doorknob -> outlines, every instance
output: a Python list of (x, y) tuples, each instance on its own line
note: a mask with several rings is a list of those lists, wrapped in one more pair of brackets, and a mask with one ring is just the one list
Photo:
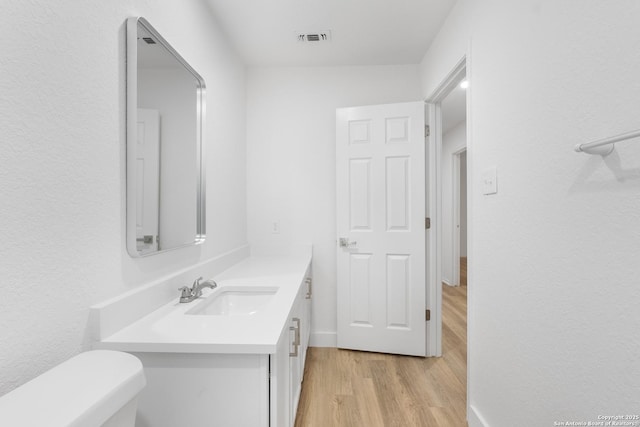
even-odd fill
[(339, 246), (343, 248), (351, 248), (357, 245), (357, 242), (355, 241), (351, 242), (350, 243), (349, 238), (342, 237), (340, 238), (339, 239)]
[(139, 242), (146, 244), (152, 244), (153, 242), (153, 235), (144, 235), (144, 236), (136, 238), (136, 241)]

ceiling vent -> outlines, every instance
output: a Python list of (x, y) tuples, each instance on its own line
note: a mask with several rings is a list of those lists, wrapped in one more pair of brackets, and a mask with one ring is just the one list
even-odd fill
[(331, 39), (331, 31), (323, 31), (321, 32), (296, 32), (296, 38), (298, 42), (311, 43), (316, 43), (329, 42)]

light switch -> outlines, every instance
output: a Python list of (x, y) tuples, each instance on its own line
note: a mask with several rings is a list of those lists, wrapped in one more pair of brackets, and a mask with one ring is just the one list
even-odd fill
[(484, 171), (482, 174), (482, 182), (483, 194), (486, 195), (497, 194), (497, 168), (493, 167)]

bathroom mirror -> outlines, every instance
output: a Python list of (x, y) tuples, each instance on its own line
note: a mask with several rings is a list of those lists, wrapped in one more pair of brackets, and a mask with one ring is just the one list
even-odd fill
[(176, 248), (202, 243), (205, 238), (205, 173), (203, 163), (202, 136), (205, 84), (202, 78), (168, 43), (144, 18), (135, 17), (127, 19), (127, 173), (126, 177), (127, 195), (127, 250), (132, 257), (148, 256)]

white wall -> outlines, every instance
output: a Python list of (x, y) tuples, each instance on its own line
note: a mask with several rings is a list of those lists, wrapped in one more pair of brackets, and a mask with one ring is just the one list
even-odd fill
[(460, 261), (453, 258), (453, 240), (456, 235), (453, 215), (453, 194), (454, 190), (453, 183), (453, 155), (466, 147), (466, 121), (462, 121), (442, 136), (441, 169), (442, 203), (441, 217), (442, 231), (442, 252), (441, 256), (442, 266), (442, 280), (450, 285), (459, 285), (459, 283), (454, 283), (453, 277), (454, 263)]
[[(246, 243), (245, 144), (245, 68), (224, 40), (203, 1), (195, 0), (184, 2), (132, 0), (89, 2), (3, 0), (0, 18), (0, 138), (2, 150), (0, 161), (0, 325), (0, 395), (90, 346), (87, 321), (90, 305), (201, 262)], [(130, 259), (125, 246), (125, 21), (126, 17), (144, 15), (205, 79), (208, 85), (206, 142), (208, 212), (208, 240), (204, 245), (175, 251), (145, 259)]]
[[(314, 300), (312, 325), (314, 345), (335, 345), (336, 317), (336, 292), (335, 131), (335, 109), (341, 107), (420, 100), (418, 66), (381, 66), (377, 67), (276, 68), (251, 68), (248, 72), (247, 156), (248, 226), (249, 239), (252, 245), (272, 245), (305, 242), (313, 243)], [(279, 222), (280, 234), (271, 234), (272, 222)]]
[[(640, 400), (640, 360), (637, 355), (640, 344), (639, 276), (640, 242), (640, 145), (637, 141), (617, 144), (616, 152), (606, 159), (573, 152), (573, 145), (639, 128), (640, 54), (637, 43), (640, 38), (640, 3), (629, 0), (615, 1), (497, 0), (482, 2), (460, 0), (421, 65), (424, 96), (428, 95), (465, 52), (470, 53), (470, 129), (468, 152), (470, 186), (469, 227), (469, 347), (471, 426), (478, 426), (482, 417), (486, 426), (553, 425), (553, 421), (595, 421), (598, 415), (637, 413)], [(498, 167), (498, 194), (484, 197), (479, 184), (482, 170)]]

